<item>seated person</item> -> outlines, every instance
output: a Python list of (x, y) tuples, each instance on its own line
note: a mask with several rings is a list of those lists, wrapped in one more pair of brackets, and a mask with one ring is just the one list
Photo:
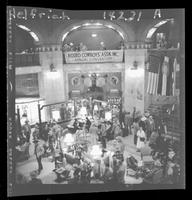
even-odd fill
[(42, 184), (42, 183), (41, 179), (37, 178), (38, 175), (36, 171), (34, 171), (30, 173), (31, 179), (28, 183), (29, 184)]
[(81, 174), (81, 170), (78, 164), (73, 164), (74, 171), (73, 176), (74, 177), (74, 181), (78, 183), (80, 180)]
[(114, 177), (113, 177), (115, 182), (117, 183), (124, 184), (124, 180), (126, 168), (124, 162), (123, 163), (124, 159), (123, 156), (118, 155), (120, 156), (115, 156), (114, 159), (114, 165), (113, 163), (114, 169), (113, 167), (114, 174), (113, 172)]
[(115, 141), (115, 144), (116, 148), (115, 146), (116, 151), (118, 151), (122, 153), (123, 154), (125, 149), (125, 145), (124, 144), (121, 136), (117, 136), (114, 141)]
[(57, 153), (55, 155), (55, 169), (57, 169), (63, 165), (64, 164), (63, 161), (63, 153), (61, 152)]
[(82, 43), (80, 43), (79, 48), (80, 46), (80, 51), (87, 51), (87, 46)]
[(129, 168), (135, 171), (138, 169), (138, 161), (132, 156), (128, 156), (126, 160), (127, 164), (127, 168)]
[(62, 167), (60, 168), (55, 170), (55, 172), (57, 176), (57, 181), (60, 181), (64, 179), (68, 179), (70, 174), (70, 170)]
[(106, 183), (110, 183), (112, 181), (113, 177), (113, 171), (111, 167), (110, 168), (109, 164), (106, 164), (105, 166), (105, 170), (103, 175), (102, 178), (105, 184)]
[(69, 44), (65, 44), (63, 47), (63, 49), (65, 52), (70, 51), (71, 48)]
[(66, 163), (71, 164), (69, 165), (78, 164), (79, 166), (80, 162), (80, 159), (76, 157), (66, 153), (64, 155), (65, 160), (66, 158)]
[(113, 156), (113, 160), (114, 166), (117, 162), (121, 161), (122, 163), (124, 161), (124, 157), (122, 153), (120, 151), (116, 151)]

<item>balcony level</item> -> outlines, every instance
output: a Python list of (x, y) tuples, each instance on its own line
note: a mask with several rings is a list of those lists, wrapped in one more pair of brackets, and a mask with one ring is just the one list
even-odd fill
[(16, 53), (15, 56), (15, 63), (16, 67), (25, 67), (40, 66), (40, 58), (39, 53), (35, 53), (37, 52), (33, 53)]

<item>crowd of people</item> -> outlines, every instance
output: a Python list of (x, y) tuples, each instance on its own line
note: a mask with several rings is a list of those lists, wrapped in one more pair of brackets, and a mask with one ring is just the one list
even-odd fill
[[(42, 160), (43, 157), (51, 157), (51, 161), (55, 163), (55, 173), (58, 175), (59, 179), (61, 175), (68, 179), (68, 182), (89, 183), (93, 177), (107, 183), (111, 181), (117, 183), (124, 183), (124, 175), (126, 170), (126, 166), (133, 167), (131, 168), (141, 170), (137, 162), (132, 162), (131, 166), (129, 161), (134, 161), (134, 157), (126, 158), (124, 157), (125, 145), (123, 142), (123, 138), (133, 134), (133, 142), (139, 154), (145, 146), (150, 146), (152, 159), (161, 166), (163, 170), (164, 177), (169, 177), (172, 181), (174, 183), (178, 181), (179, 167), (179, 151), (177, 143), (164, 137), (166, 128), (163, 121), (153, 117), (149, 112), (147, 112), (140, 116), (134, 116), (129, 112), (122, 114), (121, 118), (115, 117), (110, 120), (106, 120), (87, 116), (85, 120), (75, 118), (67, 127), (63, 127), (53, 120), (40, 126), (37, 122), (32, 133), (28, 120), (22, 128), (21, 134), (18, 135), (18, 146), (21, 146), (27, 143), (30, 144), (30, 136), (32, 136), (35, 148), (34, 152), (38, 165), (38, 174), (43, 169)], [(69, 132), (77, 138), (81, 135), (92, 134), (92, 146), (99, 144), (102, 152), (102, 157), (107, 158), (102, 160), (99, 164), (96, 161), (93, 166), (92, 160), (87, 161), (84, 155), (88, 153), (88, 142), (80, 143), (76, 141), (71, 145), (67, 152), (63, 152), (62, 141)], [(115, 148), (113, 151), (112, 161), (109, 160), (107, 145), (110, 143), (116, 143)], [(59, 172), (60, 164), (66, 169)], [(66, 165), (70, 163), (71, 167), (68, 171)], [(73, 152), (70, 156), (69, 152)], [(73, 170), (73, 175), (70, 174)]]

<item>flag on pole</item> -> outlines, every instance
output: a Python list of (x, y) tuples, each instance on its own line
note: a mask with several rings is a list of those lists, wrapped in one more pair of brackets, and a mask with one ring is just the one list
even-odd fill
[(173, 65), (173, 71), (172, 76), (173, 80), (172, 89), (173, 93), (172, 91), (173, 96), (175, 96), (176, 82), (176, 72), (177, 64), (177, 60), (175, 57)]
[(175, 88), (178, 89), (180, 88), (180, 64), (177, 58), (177, 64), (176, 62), (175, 66), (176, 64), (175, 69), (176, 67), (175, 71), (176, 69), (175, 76)]
[(161, 55), (160, 60), (160, 67), (158, 79), (158, 86), (157, 93), (158, 95), (162, 95), (162, 84), (163, 74), (161, 69), (164, 61), (164, 56)]
[(173, 79), (174, 65), (174, 59), (173, 57), (169, 57), (169, 65), (168, 65), (169, 67), (167, 77), (167, 83), (166, 92), (166, 96), (172, 96), (173, 94), (173, 84), (174, 80)]
[(169, 57), (165, 56), (164, 59), (164, 61), (162, 67), (162, 71), (163, 75), (162, 80), (162, 93), (161, 94), (166, 96), (167, 84), (167, 78), (169, 71)]
[(160, 67), (160, 58), (156, 56), (150, 55), (149, 57), (149, 61), (148, 76), (147, 93), (152, 94), (157, 94), (158, 83), (158, 79)]

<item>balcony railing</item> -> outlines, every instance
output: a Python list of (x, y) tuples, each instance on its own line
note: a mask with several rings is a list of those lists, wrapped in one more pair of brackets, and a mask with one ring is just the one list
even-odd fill
[(39, 53), (26, 53), (24, 54), (20, 53), (16, 53), (15, 57), (15, 61), (16, 67), (32, 66), (39, 66), (40, 64), (40, 60)]

